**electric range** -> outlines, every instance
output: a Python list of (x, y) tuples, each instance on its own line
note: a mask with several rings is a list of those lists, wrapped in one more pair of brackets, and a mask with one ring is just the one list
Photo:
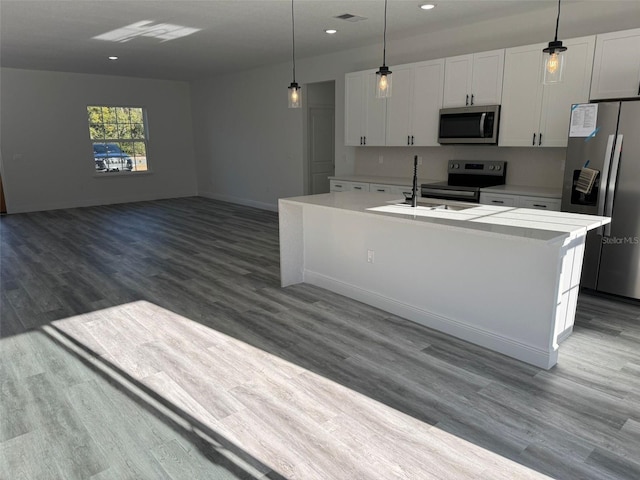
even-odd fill
[(421, 185), (421, 196), (434, 198), (464, 201), (478, 203), (480, 198), (480, 189), (492, 186), (505, 184), (507, 164), (503, 161), (480, 161), (450, 160), (448, 164), (448, 177), (447, 181)]

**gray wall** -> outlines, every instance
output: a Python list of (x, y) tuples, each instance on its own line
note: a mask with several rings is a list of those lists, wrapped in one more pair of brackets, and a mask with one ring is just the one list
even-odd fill
[[(0, 72), (0, 132), (2, 160), (2, 175), (8, 212), (11, 213), (197, 195), (193, 147), (189, 83), (93, 75), (24, 70), (3, 68)], [(96, 174), (87, 122), (86, 105), (141, 105), (147, 109), (149, 141), (149, 163), (152, 173), (142, 175), (102, 176)]]

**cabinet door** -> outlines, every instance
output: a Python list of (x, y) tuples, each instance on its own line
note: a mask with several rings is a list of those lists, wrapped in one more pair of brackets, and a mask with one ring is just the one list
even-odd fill
[(363, 100), (365, 105), (364, 134), (366, 146), (384, 146), (386, 141), (386, 98), (376, 98), (375, 94), (376, 84), (376, 78), (375, 71), (366, 72), (366, 75), (364, 83), (366, 87), (363, 94), (364, 96)]
[(556, 199), (540, 197), (535, 197), (524, 196), (520, 197), (517, 206), (524, 208), (537, 209), (555, 211), (560, 211), (561, 203), (561, 199)]
[(502, 95), (504, 60), (505, 49), (497, 50), (479, 53), (473, 55), (473, 70), (470, 105), (495, 105), (501, 103)]
[(566, 147), (567, 145), (572, 104), (588, 102), (592, 67), (592, 62), (595, 45), (595, 36), (572, 39), (563, 42), (569, 49), (565, 52), (566, 60), (563, 82), (557, 84), (545, 85), (543, 89), (543, 97), (539, 131), (543, 136), (539, 144), (544, 147)]
[(386, 132), (386, 146), (406, 146), (411, 144), (410, 139), (411, 131), (410, 122), (412, 106), (412, 91), (414, 70), (411, 66), (393, 67), (393, 95), (387, 99)]
[(461, 55), (463, 56), (450, 57), (445, 59), (445, 80), (443, 104), (444, 108), (465, 106), (470, 100), (472, 77), (473, 55)]
[(590, 99), (624, 98), (640, 97), (640, 29), (635, 29), (610, 33), (597, 36)]
[(345, 182), (338, 180), (330, 180), (330, 192), (336, 192), (349, 191), (350, 189), (350, 184), (349, 182)]
[(504, 77), (499, 137), (499, 146), (532, 146), (534, 133), (536, 136), (536, 146), (539, 138), (539, 121), (541, 109), (543, 89), (542, 80), (542, 49), (547, 46), (542, 44), (505, 49)]
[(444, 59), (417, 63), (414, 68), (413, 97), (411, 104), (411, 136), (411, 144), (418, 146), (438, 146), (439, 111), (443, 103), (444, 69)]
[(350, 191), (363, 192), (368, 192), (369, 190), (369, 184), (367, 183), (353, 182), (349, 182), (349, 189)]
[(510, 207), (515, 207), (517, 204), (517, 197), (512, 195), (502, 194), (497, 194), (487, 193), (481, 192), (480, 199), (481, 204)]
[(364, 133), (363, 125), (364, 123), (364, 84), (365, 76), (364, 72), (355, 72), (346, 74), (345, 79), (345, 145), (354, 146), (359, 146)]

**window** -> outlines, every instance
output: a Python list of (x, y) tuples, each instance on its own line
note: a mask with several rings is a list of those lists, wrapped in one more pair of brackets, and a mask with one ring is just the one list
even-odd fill
[(147, 152), (146, 115), (142, 107), (125, 107), (87, 106), (90, 137), (93, 144), (93, 153), (96, 172), (121, 172), (148, 171)]

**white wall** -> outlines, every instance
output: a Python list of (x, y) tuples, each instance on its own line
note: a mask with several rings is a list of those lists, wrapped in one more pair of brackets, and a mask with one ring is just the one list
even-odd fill
[[(0, 131), (2, 162), (2, 176), (9, 213), (84, 206), (196, 195), (195, 162), (193, 151), (189, 85), (185, 82), (179, 82), (3, 68), (0, 72)], [(106, 178), (96, 174), (87, 122), (86, 105), (126, 105), (143, 106), (147, 109), (149, 141), (149, 163), (152, 173), (141, 175), (125, 175)]]
[[(286, 89), (291, 80), (291, 64), (287, 63), (192, 83), (192, 102), (199, 194), (275, 210), (278, 198), (303, 194), (304, 177), (303, 162), (302, 110), (287, 110)], [(493, 49), (548, 41), (552, 39), (557, 5), (550, 2), (548, 10), (540, 13), (493, 19), (468, 26), (424, 33), (405, 39), (387, 38), (387, 63), (393, 70), (393, 65)], [(299, 60), (296, 65), (297, 81), (302, 84), (335, 80), (336, 123), (335, 148), (336, 174), (349, 174), (365, 168), (377, 159), (376, 149), (360, 149), (344, 146), (344, 73), (378, 67), (381, 61), (382, 44), (377, 44), (332, 54)], [(640, 15), (640, 0), (626, 1), (594, 1), (563, 4), (560, 31), (561, 39), (638, 27)], [(525, 153), (523, 149), (499, 149), (510, 163), (510, 171), (516, 170), (518, 182), (531, 171), (540, 183), (553, 171), (561, 169), (563, 149), (542, 149), (545, 153)], [(425, 168), (430, 165), (428, 156), (434, 158), (434, 170), (443, 162), (435, 149), (425, 149)], [(397, 156), (413, 156), (413, 149), (398, 148)], [(396, 175), (404, 175), (406, 168), (402, 162), (396, 165)], [(561, 175), (549, 179), (549, 186), (556, 185)]]
[[(418, 177), (438, 181), (447, 180), (447, 160), (488, 160), (507, 161), (507, 184), (546, 187), (562, 188), (566, 148), (519, 148), (513, 147), (448, 145), (440, 147), (403, 148), (385, 147), (369, 147), (356, 150), (354, 174), (369, 176), (411, 177), (413, 173), (413, 156), (417, 155), (423, 158), (423, 164), (418, 166)], [(379, 162), (382, 155), (382, 163)]]

